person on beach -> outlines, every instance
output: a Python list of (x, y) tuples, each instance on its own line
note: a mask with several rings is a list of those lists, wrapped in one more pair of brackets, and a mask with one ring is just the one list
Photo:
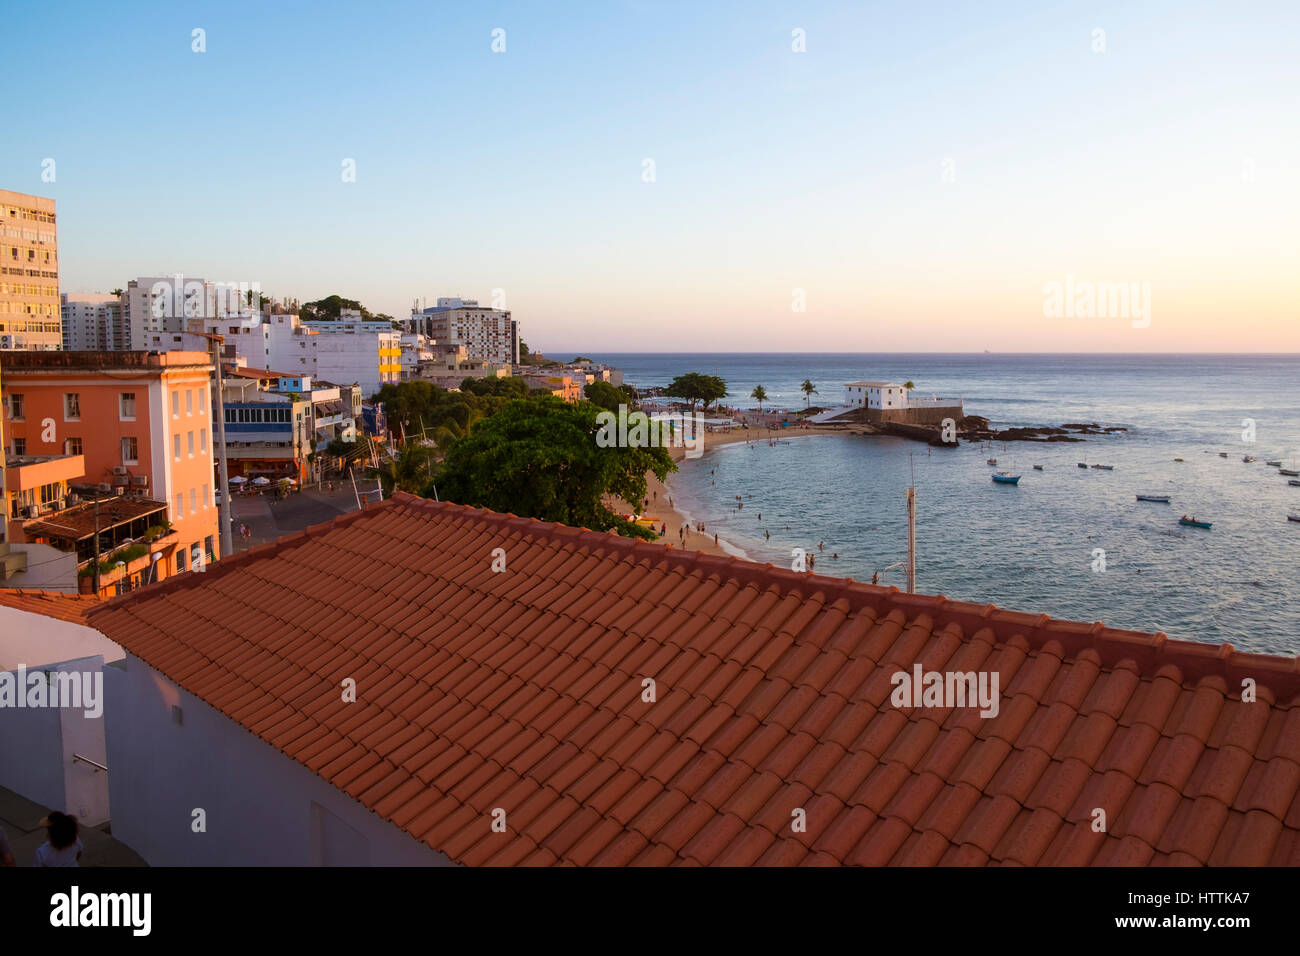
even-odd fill
[(718, 544), (718, 535), (716, 532), (714, 536), (715, 546), (719, 545)]
[(765, 540), (770, 540), (770, 530), (765, 530)]

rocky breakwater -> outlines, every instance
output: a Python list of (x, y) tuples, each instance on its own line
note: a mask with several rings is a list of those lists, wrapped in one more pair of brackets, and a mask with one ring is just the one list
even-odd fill
[(956, 441), (946, 441), (940, 427), (888, 423), (878, 427), (885, 433), (927, 442), (934, 447), (956, 447), (960, 440), (975, 443), (990, 441), (1008, 442), (1019, 441), (1047, 443), (1056, 442), (1082, 442), (1088, 440), (1084, 436), (1102, 436), (1128, 430), (1119, 426), (1103, 426), (1098, 423), (1066, 423), (1060, 426), (1022, 426), (1000, 429), (992, 428), (988, 419), (981, 416), (969, 415), (956, 422)]

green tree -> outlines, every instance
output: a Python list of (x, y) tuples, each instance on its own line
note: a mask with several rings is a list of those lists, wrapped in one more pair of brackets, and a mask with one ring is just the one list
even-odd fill
[(702, 401), (706, 410), (711, 403), (726, 396), (727, 392), (726, 382), (718, 377), (692, 372), (674, 378), (664, 392), (666, 396), (686, 399), (693, 412), (696, 402)]
[[(343, 309), (359, 311), (363, 319), (376, 318), (359, 301), (344, 298), (334, 294), (320, 300), (304, 303), (300, 306), (300, 316), (303, 321), (311, 321), (338, 320)], [(382, 318), (391, 318), (384, 315)]]
[(585, 385), (584, 394), (587, 400), (606, 410), (617, 412), (620, 404), (627, 405), (628, 401), (627, 395), (621, 390), (603, 381), (597, 380)]
[(677, 468), (665, 448), (600, 447), (597, 443), (600, 409), (590, 402), (568, 403), (547, 395), (532, 400), (514, 400), (475, 427), (470, 435), (452, 444), (435, 482), (441, 499), (601, 531), (613, 529), (625, 536), (653, 538), (653, 532), (624, 520), (605, 505), (605, 496), (615, 495), (631, 503), (645, 499), (647, 471), (662, 479)]
[(407, 440), (395, 457), (386, 457), (382, 459), (378, 474), (385, 496), (390, 496), (395, 489), (418, 495), (428, 484), (432, 475), (433, 450), (416, 440)]
[(759, 411), (762, 412), (762, 404), (767, 398), (767, 394), (764, 387), (761, 384), (756, 386), (750, 394), (750, 397), (756, 399), (759, 405)]
[(579, 364), (584, 362), (588, 363), (592, 363), (592, 359), (588, 357), (583, 356), (579, 355), (574, 358), (570, 364)]
[(806, 407), (810, 404), (811, 394), (817, 394), (818, 392), (810, 379), (805, 379), (799, 388), (805, 393), (806, 399)]

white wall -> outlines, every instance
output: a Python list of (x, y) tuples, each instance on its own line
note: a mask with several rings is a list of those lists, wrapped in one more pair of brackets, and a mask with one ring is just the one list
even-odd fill
[[(452, 865), (448, 858), (431, 850), (181, 688), (130, 654), (123, 669), (106, 669), (107, 733), (114, 834), (152, 865)], [(206, 811), (206, 833), (194, 833), (191, 827), (194, 808)], [(181, 723), (174, 721), (172, 706), (181, 707)]]
[[(73, 757), (75, 753), (101, 764), (106, 764), (105, 716), (88, 717), (84, 708), (26, 708), (0, 709), (0, 785), (46, 806), (78, 815), (85, 824), (95, 826), (110, 818), (108, 782), (104, 773)], [(7, 607), (0, 607), (0, 670), (16, 671), (20, 664), (27, 668), (93, 674), (102, 673), (105, 661), (119, 660), (124, 656), (120, 647), (93, 628)]]

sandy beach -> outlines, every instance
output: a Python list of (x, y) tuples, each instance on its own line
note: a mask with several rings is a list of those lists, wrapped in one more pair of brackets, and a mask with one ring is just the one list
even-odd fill
[[(611, 505), (616, 511), (640, 513), (657, 519), (656, 528), (666, 526), (667, 532), (656, 541), (666, 546), (713, 554), (747, 557), (744, 552), (706, 526), (701, 532), (689, 525), (673, 500), (672, 475), (663, 483), (652, 473), (647, 473), (647, 505), (638, 507), (619, 500)], [(751, 426), (705, 435), (702, 457), (715, 448), (731, 444), (751, 442), (765, 442), (773, 438), (788, 438), (821, 434), (846, 434), (851, 430), (843, 426), (793, 425), (788, 428)], [(670, 446), (668, 450), (675, 462), (683, 461), (686, 451), (684, 447)], [(683, 537), (682, 528), (688, 529)]]

